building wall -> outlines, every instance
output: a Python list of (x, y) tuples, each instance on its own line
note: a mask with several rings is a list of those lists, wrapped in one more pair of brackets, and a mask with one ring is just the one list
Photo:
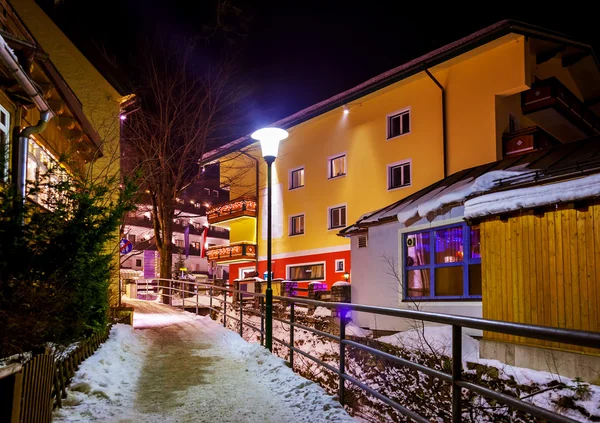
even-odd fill
[[(537, 215), (526, 213), (503, 220), (497, 219), (487, 220), (481, 223), (481, 241), (483, 292), (483, 317), (497, 320), (600, 332), (600, 288), (598, 284), (600, 277), (600, 204), (597, 202), (589, 207), (577, 208), (566, 206)], [(486, 332), (485, 339), (599, 354), (600, 350), (566, 345), (558, 342), (548, 342)]]
[[(347, 224), (355, 221), (364, 213), (385, 206), (443, 178), (442, 120), (441, 92), (432, 80), (423, 72), (366, 96), (349, 104), (350, 114), (344, 114), (339, 108), (289, 129), (290, 137), (281, 143), (279, 155), (273, 166), (273, 254), (349, 245), (349, 240), (337, 236), (338, 230), (328, 230), (328, 207), (347, 204)], [(430, 70), (447, 89), (448, 173), (497, 159), (495, 96), (512, 94), (528, 88), (526, 83), (524, 38), (513, 34)], [(255, 173), (251, 159), (236, 153), (223, 161), (221, 168), (225, 180), (231, 181), (231, 198), (255, 193)], [(387, 189), (387, 165), (403, 161), (412, 161), (412, 186), (391, 190)], [(265, 216), (265, 197), (266, 166), (255, 144), (247, 153), (259, 159), (260, 167), (259, 185), (260, 221), (259, 255), (264, 256), (266, 232), (262, 221)], [(387, 115), (408, 108), (411, 113), (411, 133), (387, 140)], [(346, 153), (347, 173), (344, 177), (328, 179), (328, 157)], [(289, 216), (305, 212), (305, 235), (289, 237)], [(305, 187), (289, 191), (289, 172), (302, 165), (305, 170)]]
[[(92, 165), (91, 174), (96, 177), (103, 174), (118, 175), (120, 168), (120, 153), (119, 146), (120, 126), (119, 113), (122, 97), (39, 7), (33, 0), (9, 0), (37, 41), (49, 55), (51, 60), (81, 103), (85, 114), (94, 128), (98, 132), (103, 143), (103, 156)], [(116, 293), (118, 289), (118, 235), (113, 245), (107, 245), (107, 251), (115, 252), (115, 271), (113, 275), (109, 295), (112, 304), (117, 304), (118, 300)]]

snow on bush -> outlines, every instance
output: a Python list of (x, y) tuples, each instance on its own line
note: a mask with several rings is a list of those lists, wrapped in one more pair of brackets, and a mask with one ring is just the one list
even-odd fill
[(316, 307), (316, 308), (312, 316), (315, 317), (331, 317), (332, 313), (331, 309), (324, 307)]

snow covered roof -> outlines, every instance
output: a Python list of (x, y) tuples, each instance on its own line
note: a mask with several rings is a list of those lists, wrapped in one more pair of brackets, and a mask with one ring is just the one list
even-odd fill
[[(520, 34), (536, 38), (543, 38), (549, 46), (554, 42), (591, 52), (591, 46), (570, 39), (559, 33), (525, 23), (512, 20), (503, 20), (456, 41), (448, 44), (372, 78), (352, 88), (306, 108), (271, 124), (273, 126), (287, 129), (365, 96), (371, 93), (458, 56), (484, 44), (499, 38), (510, 33)], [(210, 163), (221, 157), (257, 142), (246, 135), (203, 154), (200, 164)]]
[[(352, 225), (340, 231), (339, 235), (348, 236), (365, 230), (367, 227), (397, 220), (408, 225), (421, 218), (429, 218), (445, 209), (464, 204), (468, 200), (479, 195), (510, 190), (514, 192), (516, 188), (538, 186), (600, 173), (600, 137), (595, 137), (519, 156), (511, 157), (458, 172), (390, 205), (365, 215)], [(536, 203), (512, 201), (513, 207), (538, 206), (547, 199), (545, 204), (556, 203), (551, 199), (571, 201), (597, 195), (587, 182), (580, 182), (582, 189), (574, 189), (578, 185), (571, 183), (560, 187), (569, 189), (569, 194), (562, 197), (547, 196), (539, 199)], [(488, 200), (470, 200), (468, 203), (474, 206)], [(500, 213), (501, 204), (496, 202), (496, 207)], [(481, 216), (484, 212), (480, 210), (477, 215)], [(491, 197), (488, 201), (497, 201)]]

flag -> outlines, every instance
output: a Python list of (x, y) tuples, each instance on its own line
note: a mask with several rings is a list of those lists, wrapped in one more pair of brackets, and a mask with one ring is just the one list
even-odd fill
[(189, 258), (189, 253), (190, 241), (189, 237), (190, 229), (190, 225), (188, 224), (185, 229), (184, 232), (184, 243), (185, 253), (186, 259)]
[(206, 258), (207, 256), (207, 247), (208, 249), (207, 241), (207, 237), (208, 229), (210, 229), (206, 226), (203, 226), (202, 238), (201, 245), (201, 258)]

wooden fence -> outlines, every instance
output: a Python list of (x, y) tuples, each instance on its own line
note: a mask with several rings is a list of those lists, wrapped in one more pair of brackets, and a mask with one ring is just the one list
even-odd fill
[(3, 403), (5, 410), (0, 412), (0, 420), (12, 423), (40, 423), (51, 422), (52, 409), (62, 407), (62, 399), (67, 397), (66, 389), (82, 361), (92, 355), (96, 350), (109, 337), (110, 325), (104, 331), (96, 333), (82, 341), (66, 355), (57, 359), (49, 350), (42, 354), (37, 355), (23, 365), (11, 365), (12, 371), (7, 369), (0, 379), (2, 383), (2, 390), (6, 390), (10, 399), (6, 400), (7, 396), (3, 395), (5, 399)]

